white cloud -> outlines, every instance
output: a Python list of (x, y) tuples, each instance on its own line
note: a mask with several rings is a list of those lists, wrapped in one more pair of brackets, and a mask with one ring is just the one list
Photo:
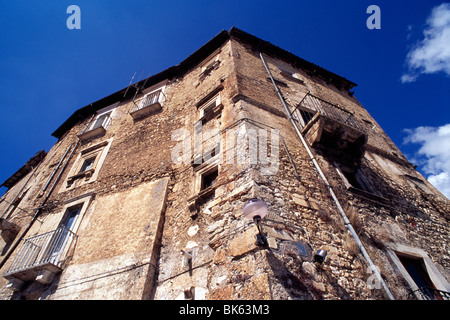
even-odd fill
[(426, 26), (423, 32), (424, 39), (418, 42), (407, 54), (406, 61), (408, 69), (406, 73), (402, 75), (401, 80), (404, 83), (415, 81), (420, 74), (430, 74), (443, 71), (450, 76), (450, 3), (444, 3), (433, 8), (430, 16), (428, 17)]
[(407, 135), (408, 134), (403, 143), (415, 143), (421, 145), (415, 155), (415, 159), (423, 168), (425, 174), (428, 174), (427, 180), (431, 183), (445, 195), (450, 199), (450, 123), (439, 127), (426, 127), (422, 126), (414, 129), (406, 129)]
[(446, 197), (450, 199), (450, 174), (447, 172), (443, 172), (437, 175), (433, 175), (429, 176), (427, 180), (445, 195), (446, 195)]

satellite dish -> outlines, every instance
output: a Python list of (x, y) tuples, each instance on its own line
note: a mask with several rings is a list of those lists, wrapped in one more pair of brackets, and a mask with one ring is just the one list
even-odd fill
[(248, 219), (251, 220), (255, 221), (256, 220), (260, 221), (262, 219), (267, 215), (268, 211), (267, 205), (262, 200), (256, 199), (252, 199), (247, 202), (243, 209), (243, 216)]

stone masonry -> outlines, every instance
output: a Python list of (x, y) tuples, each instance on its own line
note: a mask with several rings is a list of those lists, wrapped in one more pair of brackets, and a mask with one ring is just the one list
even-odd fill
[[(449, 221), (450, 203), (411, 164), (354, 96), (351, 90), (356, 84), (236, 28), (221, 32), (181, 63), (78, 110), (53, 133), (58, 140), (48, 153), (40, 152), (3, 184), (10, 188), (0, 201), (1, 225), (0, 252), (0, 299), (131, 299), (213, 299), (390, 299), (440, 298), (450, 291)], [(268, 214), (262, 221), (263, 244), (256, 241), (258, 232), (254, 222), (243, 217), (243, 206), (255, 197), (267, 203)], [(359, 242), (377, 268), (388, 290), (383, 287), (362, 251)], [(328, 252), (323, 263), (317, 262), (314, 257), (319, 248)], [(434, 290), (426, 296), (420, 294), (422, 281)], [(419, 279), (408, 272), (412, 267), (423, 275)], [(292, 122), (296, 124), (307, 146), (302, 141)], [(323, 172), (328, 184), (321, 177), (318, 168)]]

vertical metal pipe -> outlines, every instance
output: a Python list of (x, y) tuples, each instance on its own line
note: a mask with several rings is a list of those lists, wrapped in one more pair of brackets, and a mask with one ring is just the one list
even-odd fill
[(46, 184), (43, 189), (42, 192), (45, 192), (50, 183), (57, 171), (60, 167), (65, 157), (72, 146), (72, 143), (67, 149), (52, 174), (47, 181)]
[(365, 259), (381, 284), (388, 297), (392, 300), (394, 300), (394, 298), (384, 281), (382, 277), (377, 268), (372, 261), (369, 255), (362, 244), (358, 236), (347, 217), (335, 194), (310, 149), (308, 144), (304, 139), (301, 133), (290, 115), (289, 110), (279, 89), (274, 80), (269, 68), (267, 66), (263, 57), (262, 53), (260, 52), (260, 58), (270, 78), (287, 114), (289, 119), (307, 152), (315, 167), (326, 186), (336, 205), (343, 219), (346, 226), (355, 240), (357, 244)]
[[(41, 212), (41, 208), (38, 208), (35, 212), (35, 213), (32, 219), (20, 236), (20, 237), (14, 244), (6, 254), (3, 259), (0, 263), (0, 267), (1, 269), (11, 255), (17, 248), (23, 238), (26, 234), (31, 228), (33, 224), (37, 219), (37, 218)], [(51, 195), (56, 184), (59, 180), (62, 174), (71, 158), (79, 143), (79, 140), (75, 145), (66, 161), (64, 165), (48, 193), (41, 205), (41, 207), (44, 205)]]

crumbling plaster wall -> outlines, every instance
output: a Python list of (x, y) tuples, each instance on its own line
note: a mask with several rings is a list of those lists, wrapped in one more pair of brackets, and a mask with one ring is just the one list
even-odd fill
[[(65, 170), (43, 213), (30, 233), (48, 231), (60, 222), (66, 201), (88, 194), (92, 195), (92, 201), (79, 228), (79, 241), (62, 274), (49, 286), (30, 286), (26, 294), (30, 298), (63, 299), (183, 299), (185, 290), (194, 287), (195, 299), (355, 299), (386, 298), (380, 289), (369, 289), (370, 272), (353, 240), (349, 235), (334, 204), (288, 120), (256, 50), (232, 39), (211, 55), (221, 62), (205, 72), (205, 65), (200, 64), (185, 74), (167, 81), (165, 94), (167, 99), (161, 111), (137, 121), (128, 114), (133, 104), (128, 100), (120, 103), (102, 140), (113, 139), (96, 181), (68, 190), (63, 189), (69, 169)], [(391, 203), (381, 203), (350, 192), (343, 186), (342, 179), (325, 155), (313, 150), (362, 240), (396, 297), (405, 298), (404, 282), (386, 254), (385, 244), (393, 242), (421, 248), (427, 252), (448, 280), (449, 259), (446, 247), (448, 240), (448, 202), (438, 197), (434, 188), (416, 173), (374, 120), (355, 98), (320, 79), (279, 60), (265, 55), (274, 77), (287, 85), (280, 88), (292, 108), (308, 91), (351, 111), (368, 125), (369, 140), (363, 164), (369, 168), (386, 196), (396, 200)], [(267, 164), (249, 162), (249, 141), (230, 147), (243, 151), (244, 159), (233, 158), (233, 163), (219, 163), (214, 198), (200, 204), (194, 213), (187, 202), (195, 195), (195, 167), (190, 163), (173, 163), (172, 149), (181, 141), (172, 139), (174, 130), (185, 129), (193, 138), (195, 122), (199, 119), (197, 104), (215, 90), (220, 90), (223, 109), (219, 120), (222, 139), (226, 139), (231, 127), (245, 138), (261, 129), (279, 136), (276, 170), (271, 174), (262, 173)], [(257, 197), (268, 203), (269, 213), (263, 227), (268, 239), (268, 247), (262, 248), (255, 243), (256, 226), (241, 216), (245, 201)], [(70, 130), (50, 151), (34, 184), (37, 191), (48, 177), (68, 146), (78, 140), (76, 136), (87, 124), (87, 119)], [(312, 262), (313, 253), (320, 248), (328, 250), (327, 261), (320, 267)], [(286, 78), (276, 66), (295, 70), (302, 81)], [(164, 184), (164, 196), (149, 196), (155, 185)], [(78, 146), (75, 154), (99, 142), (94, 139)], [(150, 209), (155, 203), (165, 208), (155, 217)], [(181, 249), (192, 254), (191, 263), (180, 253)], [(228, 146), (222, 143), (222, 152), (228, 152)], [(75, 164), (74, 156), (69, 163), (68, 168)], [(269, 142), (268, 151), (276, 147)], [(412, 180), (406, 176), (412, 176), (421, 181)], [(2, 277), (0, 285), (7, 284)]]

